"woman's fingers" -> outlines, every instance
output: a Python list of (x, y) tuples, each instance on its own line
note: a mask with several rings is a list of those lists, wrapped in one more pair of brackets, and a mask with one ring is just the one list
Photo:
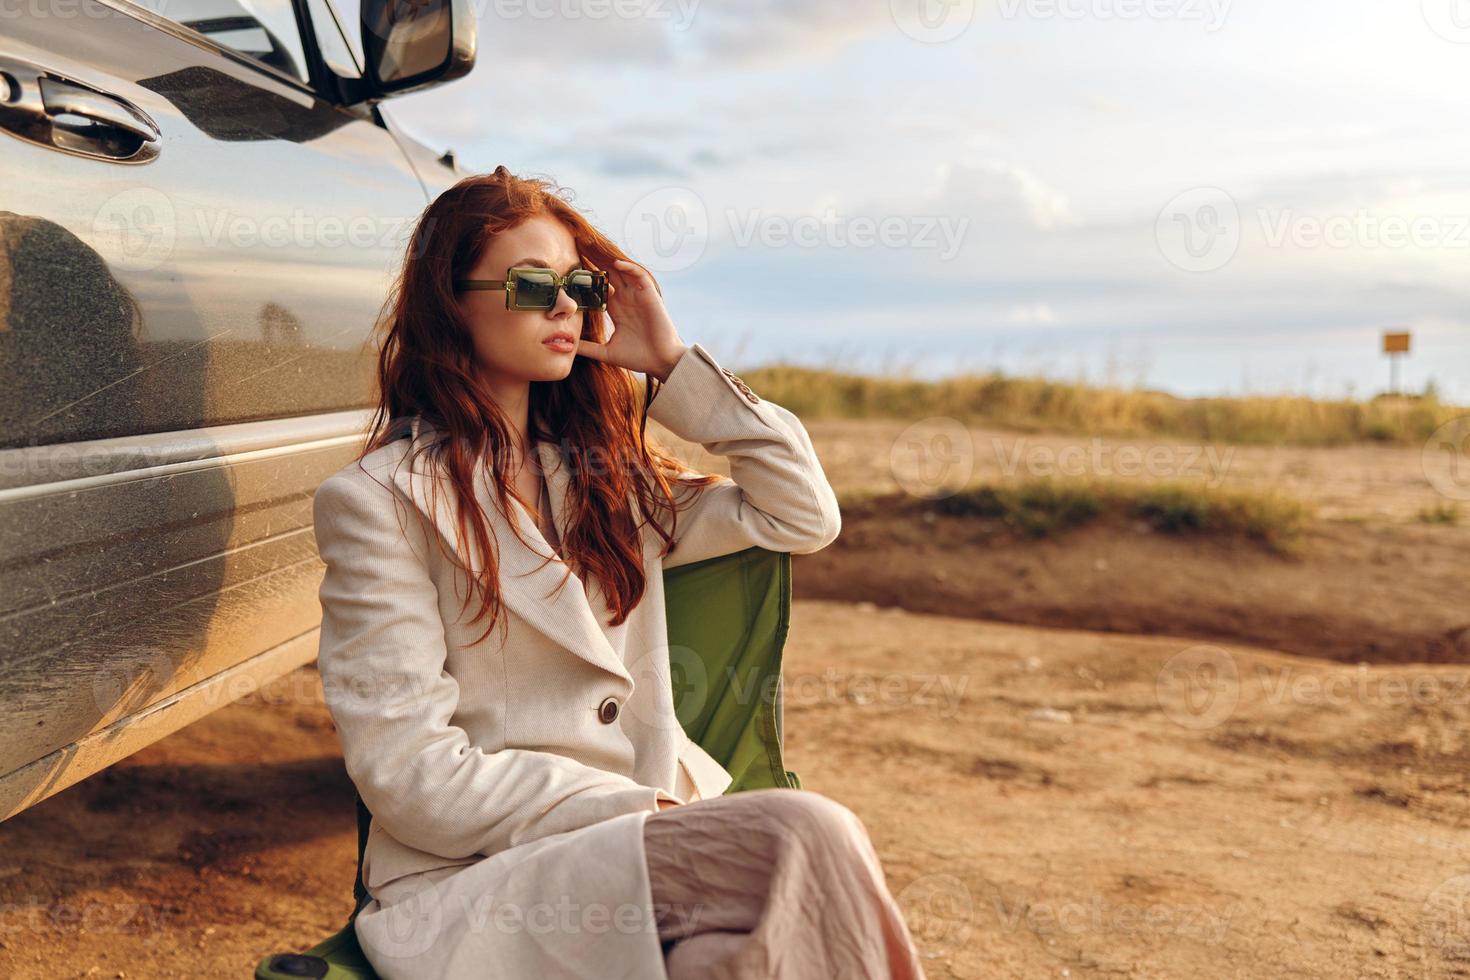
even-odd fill
[(607, 361), (606, 346), (602, 343), (579, 338), (577, 355), (605, 362)]
[(637, 289), (642, 291), (647, 285), (647, 272), (636, 263), (621, 258), (614, 260), (614, 265), (619, 266), (619, 273)]

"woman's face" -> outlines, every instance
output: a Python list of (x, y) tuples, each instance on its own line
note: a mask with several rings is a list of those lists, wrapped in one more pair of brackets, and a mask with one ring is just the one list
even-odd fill
[[(501, 290), (467, 290), (459, 293), (459, 303), (469, 323), (478, 363), (494, 381), (504, 383), (562, 380), (570, 374), (576, 354), (576, 340), (580, 338), (584, 315), (564, 290), (558, 290), (556, 302), (551, 310), (527, 311), (506, 309), (506, 293)], [(583, 265), (571, 231), (556, 218), (539, 214), (496, 236), (466, 277), (481, 279), (505, 279), (508, 267), (529, 265), (550, 268), (562, 275)], [(571, 350), (558, 350), (546, 342), (558, 334), (570, 334), (574, 341)]]

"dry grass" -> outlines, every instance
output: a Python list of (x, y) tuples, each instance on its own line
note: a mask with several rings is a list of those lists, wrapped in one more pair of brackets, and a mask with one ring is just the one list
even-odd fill
[(878, 508), (955, 517), (997, 520), (1017, 532), (1037, 538), (1056, 535), (1107, 515), (1138, 520), (1163, 533), (1234, 535), (1250, 539), (1281, 555), (1293, 554), (1315, 516), (1313, 508), (1298, 499), (1273, 491), (1212, 489), (1196, 483), (1172, 482), (1148, 484), (1102, 479), (1040, 478), (1014, 482), (979, 484), (931, 501), (907, 496), (864, 493), (842, 497), (842, 511), (856, 515)]
[(1420, 446), (1436, 428), (1468, 410), (1442, 403), (1433, 395), (1326, 401), (1302, 397), (1182, 398), (1162, 392), (1090, 386), (1078, 383), (988, 375), (929, 381), (877, 377), (789, 366), (750, 369), (742, 374), (763, 395), (806, 418), (894, 418), (951, 417), (967, 424), (998, 426), (1029, 432), (1041, 431), (1112, 436), (1169, 436), (1219, 443), (1326, 446), (1370, 442)]
[(1417, 518), (1420, 523), (1456, 526), (1461, 522), (1462, 516), (1461, 508), (1457, 502), (1445, 502), (1421, 508), (1417, 514)]

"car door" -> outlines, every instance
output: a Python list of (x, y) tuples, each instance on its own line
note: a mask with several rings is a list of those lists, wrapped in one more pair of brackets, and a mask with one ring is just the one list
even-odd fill
[(315, 656), (320, 570), (310, 526), (310, 502), (317, 482), (352, 457), (373, 391), (370, 334), (413, 223), (427, 201), (424, 183), (374, 108), (333, 105), (323, 63), (352, 68), (337, 25), (312, 25), (327, 0), (171, 0), (157, 11), (123, 0), (77, 0), (12, 10), (0, 41), (0, 173), (0, 712), (0, 820)]

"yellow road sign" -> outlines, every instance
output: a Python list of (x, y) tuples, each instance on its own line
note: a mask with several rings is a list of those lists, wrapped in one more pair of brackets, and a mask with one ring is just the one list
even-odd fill
[(1410, 332), (1392, 332), (1384, 331), (1383, 336), (1383, 353), (1406, 353), (1410, 351)]

